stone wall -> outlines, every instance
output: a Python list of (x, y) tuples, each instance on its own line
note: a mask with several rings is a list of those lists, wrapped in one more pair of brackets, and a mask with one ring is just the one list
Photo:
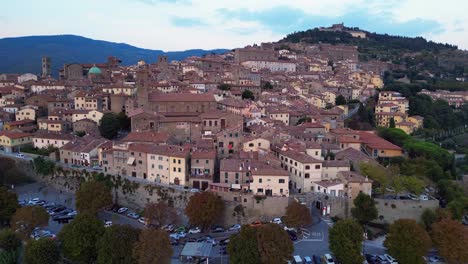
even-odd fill
[[(433, 210), (439, 207), (439, 203), (438, 200), (421, 201), (415, 200), (404, 200), (382, 199), (375, 199), (379, 217), (378, 221), (391, 224), (396, 220), (403, 218), (409, 219), (413, 219), (420, 222), (420, 217), (422, 213), (425, 209), (431, 209)], [(381, 216), (383, 216), (382, 220), (380, 220)]]
[(226, 208), (223, 219), (226, 226), (238, 223), (241, 224), (249, 224), (255, 221), (262, 221), (267, 222), (276, 217), (285, 216), (286, 208), (292, 199), (288, 197), (267, 197), (257, 198), (250, 194), (244, 194), (239, 202), (231, 201), (225, 202)]

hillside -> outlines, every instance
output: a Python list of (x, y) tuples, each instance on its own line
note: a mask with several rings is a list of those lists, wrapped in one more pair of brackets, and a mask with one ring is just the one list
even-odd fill
[(55, 35), (51, 36), (32, 36), (0, 39), (0, 73), (20, 73), (25, 72), (40, 73), (41, 69), (41, 56), (49, 56), (52, 61), (52, 73), (56, 77), (59, 69), (66, 63), (79, 62), (84, 63), (105, 62), (110, 55), (115, 56), (121, 59), (123, 65), (128, 65), (135, 64), (138, 60), (142, 59), (148, 62), (155, 62), (158, 55), (167, 54), (169, 60), (181, 60), (190, 56), (201, 56), (210, 52), (221, 53), (226, 51), (225, 49), (207, 50), (195, 49), (191, 50), (166, 52), (159, 50), (144, 49), (121, 43), (117, 43), (91, 39), (79, 36), (71, 35)]
[(313, 44), (321, 43), (354, 45), (358, 47), (360, 61), (376, 60), (386, 61), (405, 66), (413, 77), (424, 72), (429, 73), (425, 76), (432, 76), (453, 79), (457, 77), (466, 77), (468, 74), (468, 52), (460, 50), (455, 45), (436, 43), (425, 39), (421, 37), (410, 37), (394, 36), (369, 32), (356, 28), (344, 28), (347, 30), (358, 30), (366, 33), (366, 39), (355, 38), (350, 34), (344, 31), (321, 31), (318, 29), (313, 29), (291, 33), (284, 38), (279, 42), (291, 42), (295, 43), (302, 42)]

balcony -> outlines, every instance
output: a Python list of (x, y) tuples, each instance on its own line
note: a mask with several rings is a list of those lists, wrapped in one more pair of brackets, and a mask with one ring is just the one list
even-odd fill
[(212, 180), (213, 179), (213, 175), (209, 173), (199, 172), (198, 173), (193, 171), (191, 171), (190, 176), (190, 178), (195, 179), (208, 179)]

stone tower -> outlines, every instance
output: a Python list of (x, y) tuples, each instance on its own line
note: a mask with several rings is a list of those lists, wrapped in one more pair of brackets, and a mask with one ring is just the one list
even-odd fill
[(137, 99), (136, 97), (137, 103), (137, 107), (146, 107), (148, 103), (148, 91), (149, 71), (147, 65), (143, 65), (145, 66), (140, 67), (136, 73)]
[(161, 55), (157, 57), (159, 58), (158, 59), (157, 63), (158, 67), (163, 67), (167, 66), (168, 62), (168, 60), (167, 55)]
[(50, 76), (51, 74), (51, 61), (49, 57), (44, 57), (46, 56), (42, 57), (42, 75), (43, 77)]

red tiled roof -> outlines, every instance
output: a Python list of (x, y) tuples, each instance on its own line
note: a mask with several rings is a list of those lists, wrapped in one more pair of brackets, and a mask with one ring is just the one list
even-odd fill
[(152, 93), (148, 95), (148, 100), (152, 102), (216, 102), (214, 96), (211, 94), (203, 94), (181, 93), (172, 93), (166, 94), (156, 93)]

